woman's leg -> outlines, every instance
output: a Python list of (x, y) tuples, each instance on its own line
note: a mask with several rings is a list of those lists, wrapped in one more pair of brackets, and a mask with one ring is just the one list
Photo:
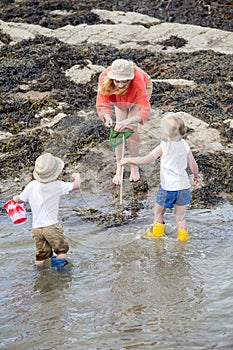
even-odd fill
[[(133, 157), (137, 157), (139, 153), (139, 144), (140, 140), (139, 139), (139, 135), (137, 129), (135, 129), (133, 134), (129, 137), (128, 141), (129, 147), (130, 156)], [(136, 182), (140, 180), (139, 167), (131, 164), (130, 167), (130, 176), (129, 180), (132, 182)]]
[(121, 165), (121, 161), (120, 163), (122, 156), (122, 145), (115, 147), (116, 168), (116, 173), (113, 178), (112, 181), (115, 185), (120, 185), (121, 179), (121, 169), (122, 171)]
[[(122, 144), (115, 148), (116, 167), (116, 173), (113, 178), (112, 182), (116, 185), (120, 185), (121, 181), (121, 176), (122, 170), (121, 166), (122, 152), (123, 148)], [(115, 107), (115, 112), (116, 122), (119, 122), (125, 120), (127, 117), (128, 109), (126, 110), (120, 110), (119, 108)]]
[[(131, 157), (137, 157), (139, 153), (139, 147), (140, 139), (137, 126), (136, 124), (132, 124), (128, 126), (135, 132), (129, 137), (128, 141), (129, 147), (129, 152)], [(131, 169), (129, 181), (130, 180), (132, 182), (136, 182), (140, 180), (139, 167), (135, 165), (130, 165), (130, 171)], [(138, 114), (138, 106), (136, 105), (134, 105), (129, 111), (127, 118), (130, 118)]]
[[(129, 124), (131, 125), (127, 126), (135, 132), (130, 136), (128, 140), (129, 148), (129, 152), (131, 157), (137, 157), (139, 152), (139, 145), (140, 141), (139, 134), (137, 128), (137, 124)], [(138, 106), (134, 105), (131, 109), (121, 110), (116, 107), (115, 106), (115, 110), (116, 122), (120, 122), (124, 120), (132, 117), (138, 114)], [(122, 152), (122, 145), (116, 147), (115, 152), (117, 167), (116, 173), (114, 177), (113, 178), (113, 183), (117, 185), (119, 185), (121, 181), (121, 165), (120, 161), (123, 155)], [(130, 176), (129, 180), (133, 182), (139, 181), (140, 177), (139, 170), (138, 166), (134, 165), (130, 165)]]

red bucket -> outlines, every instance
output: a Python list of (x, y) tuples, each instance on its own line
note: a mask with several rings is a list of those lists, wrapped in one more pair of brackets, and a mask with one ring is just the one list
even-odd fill
[(27, 220), (27, 215), (23, 203), (17, 203), (13, 200), (8, 201), (10, 202), (5, 203), (3, 207), (7, 210), (7, 212), (14, 224), (17, 224), (22, 223)]

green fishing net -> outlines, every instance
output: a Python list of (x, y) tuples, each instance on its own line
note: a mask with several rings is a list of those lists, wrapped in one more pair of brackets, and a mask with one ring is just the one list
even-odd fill
[(109, 143), (112, 148), (115, 148), (121, 144), (133, 134), (133, 130), (125, 128), (123, 131), (115, 131), (113, 127), (112, 128), (111, 126), (110, 131)]

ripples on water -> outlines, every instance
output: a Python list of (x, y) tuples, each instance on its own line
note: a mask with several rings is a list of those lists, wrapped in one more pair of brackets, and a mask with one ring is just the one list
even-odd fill
[(174, 218), (171, 212), (166, 214), (167, 234), (165, 238), (148, 241), (140, 238), (147, 223), (151, 223), (153, 208), (144, 209), (129, 225), (107, 229), (100, 229), (93, 223), (83, 222), (81, 218), (71, 214), (65, 202), (62, 211), (66, 233), (70, 240), (70, 272), (61, 273), (51, 270), (48, 266), (40, 271), (33, 266), (34, 252), (34, 244), (31, 238), (31, 217), (22, 225), (13, 225), (7, 216), (2, 213), (0, 230), (1, 244), (1, 338), (0, 343), (1, 349), (34, 350), (52, 349), (56, 350), (71, 349), (77, 350), (146, 349), (233, 349), (233, 304), (232, 300), (233, 290), (232, 278), (233, 264), (232, 206), (226, 205), (215, 210), (196, 210), (188, 211), (190, 238), (186, 243), (176, 242), (176, 230), (173, 226)]

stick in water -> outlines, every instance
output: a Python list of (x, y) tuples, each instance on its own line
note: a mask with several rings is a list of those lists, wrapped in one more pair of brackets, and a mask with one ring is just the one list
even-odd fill
[[(124, 170), (124, 166), (122, 166), (121, 171), (120, 187), (120, 205), (122, 205), (123, 188), (123, 180)], [(122, 151), (122, 158), (124, 158), (124, 150), (125, 146), (124, 133), (123, 136)]]

